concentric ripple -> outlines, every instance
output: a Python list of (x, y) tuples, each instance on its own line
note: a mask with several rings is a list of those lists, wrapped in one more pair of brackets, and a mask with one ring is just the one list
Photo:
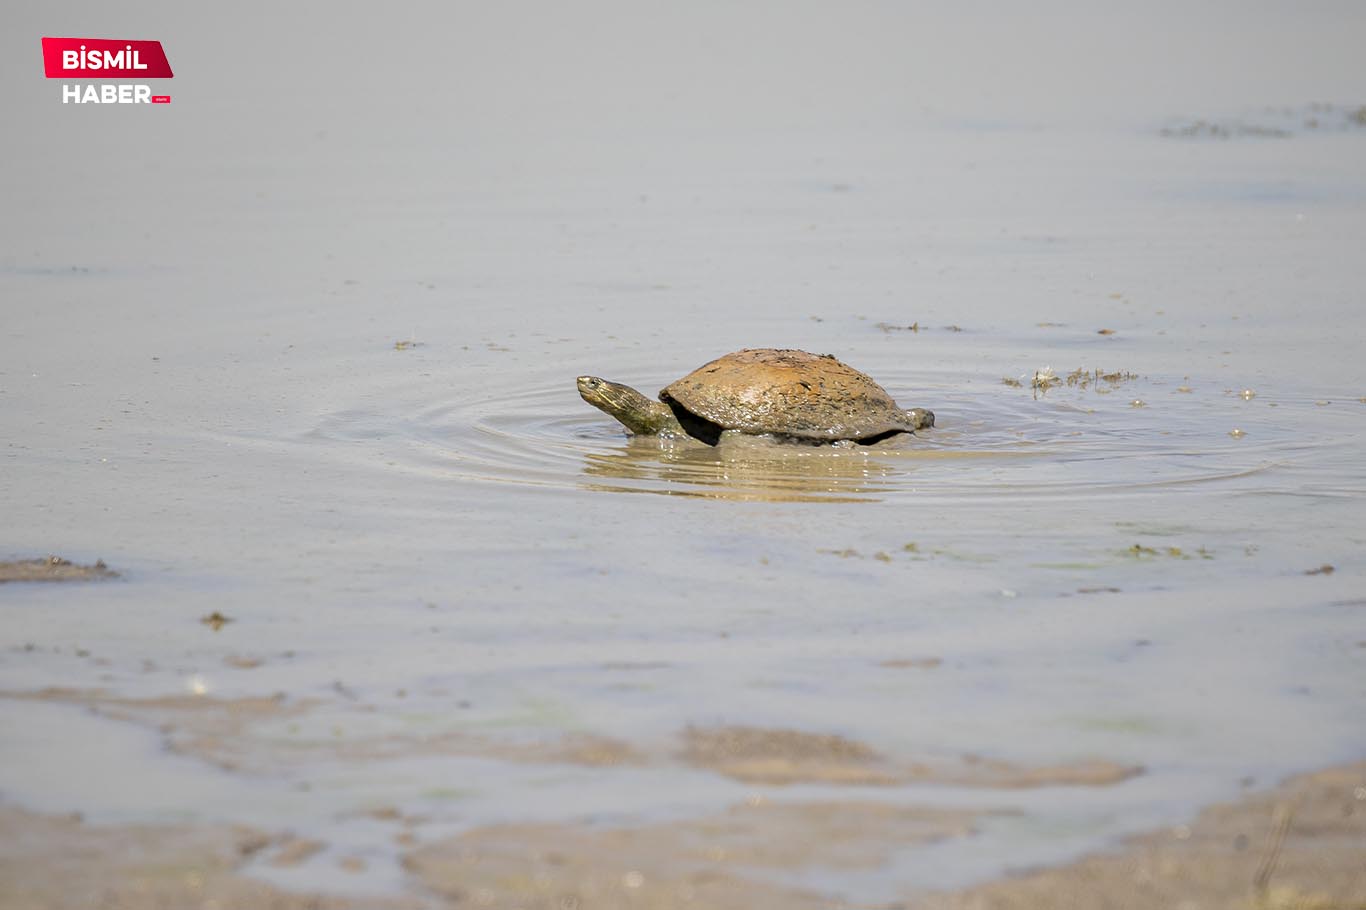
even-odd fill
[[(996, 384), (948, 383), (921, 396), (938, 414), (937, 427), (914, 436), (898, 436), (874, 446), (810, 446), (757, 437), (727, 437), (715, 448), (690, 440), (628, 436), (616, 422), (582, 402), (574, 389), (574, 370), (543, 367), (518, 390), (492, 397), (457, 395), (439, 403), (421, 400), (416, 388), (395, 389), (393, 412), (346, 410), (326, 414), (308, 436), (344, 452), (358, 447), (370, 453), (369, 464), (470, 483), (764, 501), (875, 501), (907, 497), (1120, 495), (1217, 483), (1248, 483), (1263, 491), (1290, 492), (1291, 481), (1270, 479), (1275, 469), (1310, 464), (1334, 451), (1328, 411), (1305, 398), (1253, 405), (1223, 393), (1177, 394), (1159, 382), (1143, 381), (1114, 395), (1058, 388), (1041, 397)], [(892, 390), (916, 385), (912, 377), (892, 375), (885, 382)], [(1138, 394), (1151, 400), (1143, 407), (1132, 404)], [(1361, 406), (1347, 400), (1338, 413)]]

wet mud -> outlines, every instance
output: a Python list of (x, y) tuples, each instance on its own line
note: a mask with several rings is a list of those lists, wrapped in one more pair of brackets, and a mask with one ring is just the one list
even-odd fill
[[(909, 892), (885, 901), (851, 903), (816, 886), (794, 886), (804, 869), (875, 869), (900, 852), (928, 847), (947, 839), (973, 837), (976, 824), (992, 812), (891, 806), (869, 801), (779, 802), (756, 797), (711, 816), (642, 826), (498, 825), (423, 844), (408, 836), (402, 864), (411, 878), (405, 895), (351, 899), (330, 893), (287, 893), (243, 873), (254, 860), (287, 867), (317, 854), (324, 844), (242, 827), (188, 826), (95, 826), (73, 816), (51, 816), (0, 806), (0, 906), (39, 910), (210, 907), (408, 910), (464, 907), (523, 908), (775, 908), (862, 907), (868, 910), (1048, 910), (1076, 905), (1105, 910), (1161, 910), (1197, 906), (1214, 910), (1357, 910), (1366, 905), (1366, 869), (1360, 861), (1366, 837), (1366, 763), (1300, 776), (1269, 792), (1208, 808), (1191, 822), (1132, 838), (1121, 847), (1068, 864), (954, 892)], [(397, 812), (376, 817), (401, 823)]]
[(111, 569), (102, 561), (87, 565), (80, 565), (58, 556), (50, 556), (43, 558), (20, 560), (0, 561), (0, 583), (15, 582), (73, 582), (108, 579), (119, 577), (119, 573)]

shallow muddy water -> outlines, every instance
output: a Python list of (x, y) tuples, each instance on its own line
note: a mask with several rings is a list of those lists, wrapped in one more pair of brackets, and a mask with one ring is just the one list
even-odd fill
[[(344, 77), (302, 112), (214, 71), (207, 28), (183, 21), (159, 36), (187, 65), (171, 111), (71, 110), (35, 94), (15, 116), (59, 141), (94, 123), (128, 145), (99, 169), (60, 141), (47, 156), (11, 135), (0, 230), (0, 559), (103, 559), (120, 578), (81, 584), (0, 584), (0, 799), (98, 822), (233, 821), (319, 840), (325, 848), (295, 863), (253, 862), (250, 873), (290, 887), (387, 894), (407, 886), (386, 812), (397, 809), (421, 843), (498, 824), (636, 825), (709, 816), (741, 802), (851, 800), (974, 811), (972, 829), (854, 863), (793, 862), (756, 875), (865, 902), (972, 882), (1112, 845), (1124, 834), (1187, 820), (1204, 804), (1365, 753), (1366, 314), (1366, 131), (1351, 106), (1307, 109), (1315, 91), (1360, 103), (1366, 86), (1333, 67), (1339, 31), (1325, 14), (1295, 27), (1322, 39), (1322, 57), (1275, 92), (1266, 80), (1232, 96), (1210, 60), (1182, 94), (1163, 77), (1119, 110), (1081, 92), (1063, 104), (1043, 76), (1003, 97), (966, 88), (906, 110), (872, 71), (792, 75), (813, 108), (783, 94), (770, 121), (751, 117), (768, 95), (730, 98), (719, 81), (691, 89), (648, 67), (645, 87), (592, 93), (615, 78), (595, 69), (541, 96), (522, 81), (450, 88), (449, 116)], [(634, 439), (578, 398), (573, 378), (588, 372), (653, 391), (716, 355), (750, 345), (829, 352), (878, 379), (902, 405), (933, 408), (936, 428), (864, 448)], [(840, 737), (829, 756), (758, 755), (763, 773), (690, 759), (687, 732), (732, 727)], [(1144, 770), (1098, 782), (1074, 771), (1084, 761)], [(1262, 50), (1275, 49), (1275, 15), (1246, 25)], [(815, 42), (828, 14), (798, 16), (800, 41)], [(674, 119), (648, 107), (649, 85), (680, 104)], [(852, 24), (890, 56), (876, 22), (862, 14)], [(722, 52), (722, 72), (758, 77)], [(971, 774), (983, 759), (1013, 770)], [(582, 102), (579, 120), (550, 102)]]

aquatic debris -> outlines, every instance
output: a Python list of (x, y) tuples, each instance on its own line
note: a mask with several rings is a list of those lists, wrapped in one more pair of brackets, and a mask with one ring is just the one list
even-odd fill
[[(906, 561), (923, 561), (936, 557), (943, 557), (954, 561), (984, 564), (994, 562), (997, 557), (955, 550), (945, 547), (936, 547), (925, 553), (916, 542), (904, 544), (897, 553), (908, 555)], [(881, 550), (868, 554), (852, 548), (830, 549), (822, 548), (815, 552), (844, 559), (872, 559), (876, 561), (891, 564), (899, 561), (892, 552)]]
[(43, 558), (8, 561), (0, 561), (0, 583), (11, 582), (60, 582), (104, 579), (118, 577), (119, 573), (108, 568), (103, 560), (98, 560), (92, 565), (80, 565), (56, 555), (51, 555)]
[(1214, 554), (1203, 546), (1196, 549), (1194, 555), (1187, 554), (1181, 547), (1171, 546), (1160, 548), (1149, 547), (1137, 543), (1119, 553), (1124, 556), (1132, 557), (1141, 560), (1151, 559), (1159, 556), (1187, 560), (1197, 558), (1209, 560), (1214, 559)]
[(215, 632), (219, 631), (225, 624), (235, 621), (216, 610), (211, 613), (201, 618), (200, 622), (208, 626)]
[(1242, 438), (1247, 434), (1241, 428), (1235, 428), (1229, 431), (1228, 435), (1234, 438)]
[(1141, 399), (1134, 399), (1130, 402), (1130, 406), (1134, 408), (1142, 408), (1147, 406), (1145, 402)]
[[(1110, 371), (1080, 367), (1063, 377), (1058, 376), (1049, 365), (1035, 372), (1030, 386), (1036, 391), (1046, 392), (1053, 387), (1063, 383), (1070, 387), (1084, 390), (1093, 387), (1098, 393), (1105, 394), (1123, 383), (1139, 379), (1138, 374), (1124, 370)], [(1015, 387), (1022, 385), (1018, 380), (1004, 378), (1002, 383)]]
[(394, 349), (399, 351), (408, 350), (424, 345), (420, 342), (411, 340), (399, 340), (394, 343)]
[(1135, 380), (1139, 378), (1137, 374), (1126, 371), (1118, 371), (1108, 372), (1101, 369), (1095, 369), (1088, 371), (1084, 368), (1079, 368), (1066, 376), (1067, 386), (1083, 389), (1093, 386), (1098, 386), (1101, 381), (1111, 386), (1117, 386), (1125, 382)]
[(1024, 386), (1021, 380), (1009, 377), (1002, 377), (1002, 383), (1008, 386), (1018, 388)]
[(1097, 330), (1097, 334), (1102, 335), (1111, 335), (1116, 334), (1116, 330), (1105, 328), (1101, 329)]
[(1304, 575), (1332, 575), (1335, 571), (1335, 566), (1326, 563), (1316, 568), (1304, 571)]
[(1245, 388), (1239, 393), (1241, 398), (1244, 400), (1251, 400), (1256, 397), (1256, 393), (1253, 389)]
[(1159, 132), (1162, 136), (1172, 138), (1206, 138), (1227, 139), (1235, 137), (1290, 138), (1294, 135), (1290, 130), (1235, 121), (1220, 123), (1200, 120), (1173, 127), (1165, 127)]
[(1031, 385), (1034, 389), (1039, 390), (1046, 391), (1053, 386), (1058, 384), (1060, 380), (1049, 365), (1035, 372)]
[(1245, 118), (1233, 118), (1214, 121), (1199, 119), (1169, 126), (1159, 130), (1162, 136), (1172, 138), (1200, 139), (1265, 138), (1289, 138), (1304, 132), (1344, 132), (1366, 126), (1366, 107), (1339, 106), (1329, 103), (1311, 103), (1303, 106), (1268, 107)]
[[(906, 325), (902, 325), (883, 322), (874, 323), (876, 328), (885, 333), (903, 331), (917, 333), (924, 331), (929, 331), (932, 327), (920, 325), (918, 321)], [(942, 326), (942, 330), (957, 333), (965, 331), (961, 326), (954, 324)]]

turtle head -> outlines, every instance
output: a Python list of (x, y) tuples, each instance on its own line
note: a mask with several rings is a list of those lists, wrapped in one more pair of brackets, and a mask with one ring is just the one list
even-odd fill
[(652, 400), (629, 386), (593, 376), (580, 376), (577, 380), (577, 387), (580, 395), (585, 401), (615, 418), (636, 435), (651, 435), (670, 430), (679, 430), (678, 424), (671, 411), (660, 402)]
[(919, 407), (906, 410), (907, 419), (915, 430), (931, 428), (935, 425), (935, 416), (932, 411)]

